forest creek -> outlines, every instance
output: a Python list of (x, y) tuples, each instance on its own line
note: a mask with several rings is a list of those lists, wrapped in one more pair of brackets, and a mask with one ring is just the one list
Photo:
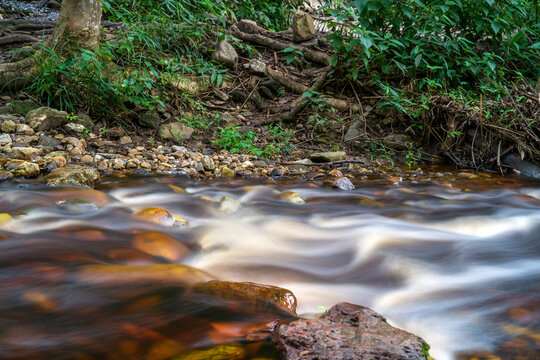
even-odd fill
[[(505, 97), (458, 101), (447, 93), (431, 95), (429, 105), (377, 92), (367, 74), (351, 82), (348, 66), (333, 68), (331, 37), (316, 12), (317, 30), (310, 15), (295, 16), (295, 24), (305, 20), (315, 33), (298, 42), (298, 29), (267, 30), (252, 20), (224, 21), (223, 35), (234, 36), (234, 45), (241, 55), (230, 62), (230, 44), (223, 40), (212, 42), (212, 75), (183, 74), (178, 82), (163, 74), (159, 88), (148, 85), (148, 94), (135, 92), (112, 107), (103, 94), (92, 103), (93, 90), (73, 86), (73, 97), (61, 95), (62, 86), (47, 94), (46, 74), (65, 73), (64, 86), (78, 82), (64, 61), (42, 68), (30, 86), (12, 79), (3, 85), (2, 66), (38, 49), (56, 30), (61, 7), (88, 0), (0, 1), (0, 277), (0, 360), (275, 360), (279, 359), (442, 360), (540, 360), (540, 167), (540, 84), (515, 81)], [(117, 50), (126, 44), (118, 40), (129, 25), (111, 1), (103, 1), (100, 41)], [(98, 57), (84, 53), (77, 61), (92, 67)], [(140, 80), (122, 83), (128, 93)], [(206, 20), (219, 23), (212, 14)], [(512, 118), (510, 127), (500, 125)]]

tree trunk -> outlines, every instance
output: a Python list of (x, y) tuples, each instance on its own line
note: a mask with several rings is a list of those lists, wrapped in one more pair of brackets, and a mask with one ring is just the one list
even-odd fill
[[(63, 0), (59, 18), (56, 24), (54, 32), (45, 45), (47, 48), (51, 49), (63, 59), (67, 59), (74, 56), (76, 51), (81, 48), (88, 49), (96, 48), (99, 43), (99, 36), (101, 16), (102, 12), (100, 0)], [(0, 92), (6, 87), (13, 90), (22, 87), (31, 76), (35, 75), (37, 68), (33, 58), (28, 58), (14, 63), (0, 64)], [(35, 56), (48, 56), (44, 51), (41, 55), (37, 54)]]
[(89, 49), (90, 48), (96, 48), (99, 42), (99, 35), (101, 16), (102, 12), (100, 0), (63, 0), (59, 18), (52, 36), (47, 45), (56, 51), (60, 51), (65, 56), (72, 56), (73, 52), (81, 48)]

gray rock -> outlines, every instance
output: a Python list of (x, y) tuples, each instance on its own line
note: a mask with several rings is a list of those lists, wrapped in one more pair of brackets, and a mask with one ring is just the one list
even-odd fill
[(362, 119), (356, 119), (352, 124), (347, 131), (344, 137), (345, 142), (346, 141), (350, 141), (355, 139), (360, 136), (363, 132), (363, 121), (360, 120)]
[(16, 124), (16, 132), (19, 133), (23, 133), (26, 135), (30, 135), (28, 136), (34, 135), (35, 132), (29, 125), (25, 124)]
[(328, 152), (314, 153), (310, 155), (310, 159), (314, 162), (318, 163), (319, 162), (328, 162), (344, 160), (346, 155), (347, 154), (343, 151), (337, 151), (333, 152)]
[(305, 13), (296, 13), (293, 18), (293, 41), (297, 43), (306, 41), (310, 39), (314, 36), (316, 32), (313, 19), (311, 16)]
[(70, 167), (65, 167), (59, 168), (53, 171), (44, 178), (46, 183), (51, 186), (92, 186), (100, 177), (98, 170), (94, 168), (89, 168), (78, 166), (72, 166)]
[(220, 62), (230, 69), (235, 69), (237, 65), (238, 61), (238, 55), (234, 48), (230, 43), (225, 40), (223, 40), (218, 43), (216, 47), (215, 52), (213, 52), (212, 56), (215, 61)]
[(512, 169), (519, 174), (525, 176), (540, 179), (540, 168), (536, 165), (529, 161), (522, 159), (520, 155), (512, 153), (507, 155), (502, 158), (502, 163)]
[(408, 135), (402, 134), (392, 134), (383, 138), (382, 143), (383, 141), (383, 144), (389, 147), (396, 149), (407, 149), (410, 145), (412, 141), (410, 137)]
[(247, 65), (248, 68), (251, 73), (262, 76), (266, 75), (267, 67), (267, 66), (263, 61), (256, 59), (252, 59)]
[(11, 136), (8, 134), (0, 134), (0, 145), (2, 146), (7, 144), (11, 144), (12, 142)]
[(60, 141), (59, 140), (49, 136), (45, 135), (41, 135), (39, 138), (38, 143), (38, 145), (46, 147), (55, 147), (59, 145), (60, 143)]
[(153, 129), (157, 129), (159, 126), (161, 121), (160, 117), (157, 114), (149, 112), (139, 115), (138, 120), (139, 124), (144, 127)]
[(15, 122), (19, 120), (19, 117), (14, 115), (8, 114), (2, 114), (4, 115), (0, 115), (0, 123), (4, 122), (5, 121), (11, 121)]
[(279, 327), (274, 330), (272, 341), (276, 346), (282, 358), (288, 360), (327, 359), (338, 360), (353, 359), (366, 360), (370, 359), (387, 360), (427, 360), (427, 351), (429, 347), (423, 339), (415, 335), (388, 325), (384, 317), (372, 310), (362, 306), (345, 303), (341, 303), (334, 306), (319, 319), (300, 319)]
[(74, 135), (80, 136), (85, 130), (86, 129), (84, 125), (70, 122), (64, 125), (64, 128), (69, 134)]
[(45, 131), (61, 127), (64, 124), (68, 121), (68, 115), (65, 111), (60, 111), (47, 107), (42, 107), (28, 112), (25, 118), (27, 123), (36, 131)]
[(158, 135), (161, 139), (178, 141), (179, 140), (187, 140), (193, 135), (194, 131), (193, 129), (185, 125), (178, 122), (174, 122), (176, 123), (171, 123), (162, 125), (158, 131)]
[(202, 164), (205, 170), (209, 171), (213, 171), (215, 168), (215, 164), (213, 160), (210, 156), (204, 156), (201, 161)]

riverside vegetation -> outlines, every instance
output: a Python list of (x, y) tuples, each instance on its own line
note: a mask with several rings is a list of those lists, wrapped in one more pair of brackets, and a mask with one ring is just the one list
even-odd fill
[[(135, 3), (102, 0), (105, 24), (98, 47), (85, 48), (66, 59), (58, 43), (53, 47), (39, 46), (33, 56), (38, 67), (18, 96), (74, 114), (83, 111), (93, 119), (85, 134), (118, 125), (147, 139), (164, 140), (216, 150), (221, 149), (267, 157), (286, 154), (297, 148), (296, 157), (309, 150), (346, 150), (349, 154), (402, 160), (411, 166), (419, 162), (444, 161), (478, 169), (498, 169), (517, 168), (504, 157), (515, 153), (535, 163), (539, 162), (539, 105), (537, 80), (540, 76), (540, 48), (538, 6), (534, 1), (443, 1), (335, 1), (315, 5), (313, 12), (319, 32), (308, 33), (307, 42), (290, 42), (294, 12), (307, 6), (297, 1), (234, 1), (225, 3), (200, 1), (166, 1), (159, 4), (150, 0)], [(216, 42), (227, 41), (240, 55), (240, 66), (230, 66), (216, 58)], [(255, 20), (258, 40), (233, 25), (241, 19)], [(176, 126), (166, 134), (155, 132), (160, 123), (173, 121), (188, 127)], [(270, 69), (257, 73), (249, 66), (256, 58)], [(324, 74), (315, 90), (309, 78)], [(287, 46), (279, 51), (263, 37)], [(304, 53), (315, 53), (321, 58), (314, 60)], [(287, 104), (296, 102), (300, 105), (290, 110)], [(147, 114), (153, 114), (152, 122), (143, 120)], [(5, 17), (15, 10), (4, 8)], [(14, 57), (25, 56), (19, 50)]]

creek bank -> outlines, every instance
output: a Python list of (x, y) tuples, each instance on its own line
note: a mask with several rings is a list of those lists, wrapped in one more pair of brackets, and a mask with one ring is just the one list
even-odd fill
[[(6, 180), (15, 177), (38, 178), (50, 186), (91, 186), (104, 175), (133, 174), (139, 175), (164, 174), (183, 174), (193, 178), (246, 176), (251, 177), (279, 177), (284, 176), (322, 178), (330, 175), (337, 188), (344, 190), (352, 190), (348, 180), (336, 181), (336, 173), (330, 173), (334, 166), (340, 166), (343, 170), (354, 171), (358, 174), (372, 174), (390, 168), (388, 163), (383, 164), (358, 157), (352, 158), (343, 151), (335, 152), (320, 152), (296, 151), (287, 156), (276, 156), (271, 160), (253, 155), (232, 154), (224, 150), (218, 151), (208, 147), (200, 147), (190, 148), (165, 141), (144, 138), (135, 134), (128, 134), (123, 128), (115, 127), (103, 131), (98, 135), (87, 130), (91, 123), (82, 116), (73, 117), (64, 112), (48, 108), (40, 108), (27, 112), (26, 116), (11, 113), (5, 108), (0, 108), (0, 179)], [(171, 124), (165, 124), (159, 131), (171, 131)], [(183, 136), (191, 136), (194, 130), (189, 130), (189, 134), (185, 130)], [(79, 125), (83, 130), (78, 133), (74, 131)], [(339, 179), (347, 176), (339, 173)]]

